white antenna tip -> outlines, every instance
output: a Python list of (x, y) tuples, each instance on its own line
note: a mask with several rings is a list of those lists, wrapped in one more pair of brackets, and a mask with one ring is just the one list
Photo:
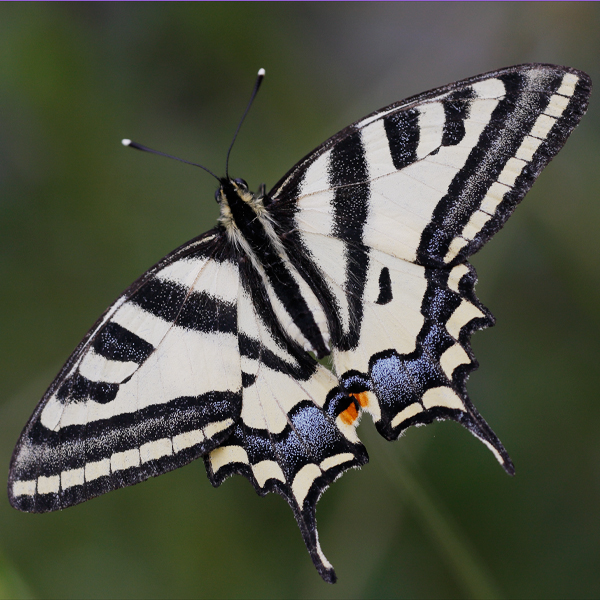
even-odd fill
[(266, 73), (264, 68), (260, 68), (258, 72), (258, 76), (260, 77), (264, 77)]
[(125, 146), (130, 146), (132, 142), (131, 141), (130, 139), (122, 139), (121, 143)]

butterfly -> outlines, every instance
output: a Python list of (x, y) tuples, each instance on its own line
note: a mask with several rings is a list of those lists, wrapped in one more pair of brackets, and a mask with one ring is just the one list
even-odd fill
[[(382, 437), (395, 441), (409, 426), (447, 419), (459, 422), (488, 447), (509, 474), (515, 471), (505, 448), (467, 397), (466, 380), (477, 363), (470, 346), (470, 334), (495, 322), (475, 295), (476, 272), (467, 260), (499, 230), (586, 111), (592, 83), (586, 73), (567, 67), (528, 63), (495, 71), (444, 86), (383, 108), (342, 130), (298, 162), (271, 190), (252, 193), (243, 179), (220, 177), (216, 197), (220, 210), (219, 225), (169, 254), (134, 283), (106, 311), (75, 350), (38, 405), (18, 441), (11, 461), (8, 490), (11, 505), (22, 511), (39, 512), (58, 510), (161, 474), (203, 457), (210, 482), (216, 487), (236, 472), (248, 478), (259, 495), (276, 492), (289, 502), (315, 567), (326, 582), (337, 578), (319, 543), (315, 515), (317, 499), (344, 471), (364, 465), (369, 458), (355, 431), (362, 414), (368, 412)], [(331, 370), (318, 361), (329, 355)], [(254, 94), (265, 73), (260, 70)]]

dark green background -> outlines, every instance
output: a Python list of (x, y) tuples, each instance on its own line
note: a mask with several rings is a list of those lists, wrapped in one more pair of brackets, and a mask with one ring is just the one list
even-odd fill
[[(121, 147), (123, 136), (205, 164), (221, 175), (227, 147), (260, 66), (268, 76), (231, 157), (230, 174), (270, 186), (308, 151), (347, 124), (380, 107), (421, 91), (503, 66), (534, 61), (570, 65), (584, 70), (600, 83), (600, 6), (596, 3), (142, 3), (2, 3), (0, 9), (0, 471), (5, 475), (14, 442), (45, 388), (94, 320), (125, 287), (170, 250), (212, 226), (217, 215), (213, 179), (199, 170)], [(485, 447), (455, 424), (446, 422), (412, 430), (397, 444), (382, 441), (367, 418), (358, 430), (372, 456), (370, 464), (335, 483), (318, 504), (318, 519), (323, 549), (338, 571), (339, 583), (332, 587), (321, 582), (308, 557), (290, 510), (280, 496), (258, 497), (244, 478), (232, 478), (216, 491), (208, 484), (202, 462), (54, 515), (22, 515), (0, 500), (0, 596), (48, 598), (440, 597), (591, 598), (600, 596), (600, 110), (594, 97), (589, 112), (564, 149), (543, 174), (505, 229), (473, 261), (481, 278), (477, 293), (499, 320), (495, 329), (475, 334), (473, 344), (481, 366), (468, 383), (472, 399), (507, 447), (518, 474), (508, 478)]]

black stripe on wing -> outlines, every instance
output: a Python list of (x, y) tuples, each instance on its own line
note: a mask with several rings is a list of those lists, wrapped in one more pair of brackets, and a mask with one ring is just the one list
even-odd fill
[(97, 354), (107, 359), (126, 362), (131, 361), (141, 364), (147, 359), (154, 349), (153, 345), (146, 341), (117, 323), (112, 322), (108, 322), (101, 331), (100, 330), (91, 345)]
[(390, 154), (395, 168), (399, 170), (416, 161), (417, 159), (417, 148), (420, 136), (419, 115), (416, 110), (409, 110), (391, 114), (383, 119), (389, 147)]
[[(29, 512), (46, 512), (65, 508), (121, 487), (132, 485), (182, 466), (211, 451), (230, 435), (241, 408), (241, 395), (230, 392), (211, 392), (198, 397), (182, 397), (135, 411), (81, 425), (71, 425), (56, 432), (48, 430), (38, 421), (34, 423), (23, 440), (19, 459), (14, 465), (16, 480), (31, 481), (43, 476), (47, 478), (59, 477), (60, 485), (58, 492), (11, 496), (11, 502), (15, 508)], [(223, 424), (223, 428), (210, 436), (210, 425)]]
[(474, 99), (475, 95), (472, 89), (467, 88), (463, 90), (458, 90), (450, 94), (446, 99), (442, 100), (445, 118), (441, 142), (442, 146), (458, 145), (463, 139), (465, 135), (465, 121), (469, 116), (471, 101)]
[(359, 340), (363, 306), (362, 300), (369, 264), (368, 249), (362, 244), (363, 228), (367, 219), (370, 189), (368, 178), (368, 167), (362, 142), (358, 132), (346, 137), (333, 147), (329, 170), (329, 183), (335, 192), (332, 203), (334, 224), (333, 235), (345, 243), (345, 282), (346, 298), (351, 316), (349, 330), (338, 339), (332, 338), (333, 345), (344, 350), (356, 347)]
[(105, 404), (115, 399), (119, 389), (119, 384), (100, 381), (92, 381), (77, 372), (64, 381), (56, 393), (56, 398), (63, 403), (80, 401), (89, 399), (100, 404)]
[(167, 322), (175, 323), (177, 326), (202, 332), (210, 332), (219, 331), (225, 333), (236, 333), (236, 320), (235, 305), (221, 300), (204, 292), (191, 292), (183, 286), (174, 282), (155, 279), (149, 282), (134, 295), (130, 301), (146, 311)]

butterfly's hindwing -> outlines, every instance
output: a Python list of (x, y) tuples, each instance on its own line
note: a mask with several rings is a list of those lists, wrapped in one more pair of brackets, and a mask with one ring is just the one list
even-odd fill
[(332, 373), (288, 341), (277, 320), (276, 314), (270, 302), (264, 300), (272, 296), (265, 290), (265, 285), (250, 267), (241, 271), (245, 289), (238, 298), (238, 323), (243, 381), (243, 407), (240, 420), (232, 434), (220, 447), (212, 451), (205, 459), (208, 475), (213, 485), (218, 486), (230, 475), (238, 473), (248, 478), (260, 495), (276, 491), (287, 500), (294, 512), (307, 547), (319, 572), (328, 581), (336, 580), (333, 569), (321, 551), (316, 530), (315, 508), (319, 496), (343, 471), (360, 466), (367, 461), (367, 455), (355, 432), (358, 421), (358, 410), (353, 399), (340, 389), (336, 378)]

